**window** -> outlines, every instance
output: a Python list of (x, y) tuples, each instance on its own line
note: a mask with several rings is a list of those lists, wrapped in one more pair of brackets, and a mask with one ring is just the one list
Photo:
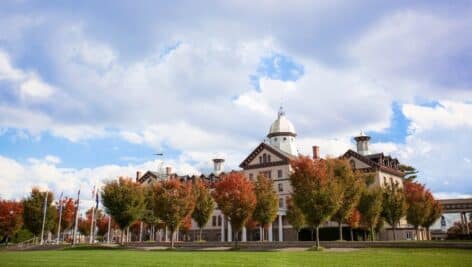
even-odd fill
[(285, 137), (283, 137), (283, 141), (286, 141), (288, 139)]
[(283, 171), (282, 170), (278, 170), (277, 172), (277, 176), (278, 178), (282, 178), (283, 174)]
[(356, 167), (356, 166), (355, 162), (352, 158), (349, 162), (352, 169), (355, 169)]
[(265, 163), (267, 162), (267, 156), (264, 152), (263, 157), (263, 161), (262, 159), (263, 163)]
[(276, 143), (278, 139), (275, 137), (274, 140)]
[(216, 217), (217, 216), (212, 216), (212, 226), (217, 226), (217, 222), (215, 221), (217, 220)]
[(284, 184), (280, 183), (278, 185), (278, 190), (279, 192), (283, 192), (283, 185)]
[(268, 162), (271, 162), (271, 157), (272, 156), (268, 155)]
[(406, 239), (407, 239), (411, 240), (412, 238), (412, 233), (410, 232), (406, 232)]
[(262, 162), (262, 158), (263, 157), (259, 156), (259, 161), (260, 165)]
[(284, 204), (284, 198), (279, 198), (279, 208), (284, 208), (285, 204), (284, 206), (285, 202)]
[(218, 226), (221, 226), (222, 224), (222, 217), (220, 216), (218, 216)]

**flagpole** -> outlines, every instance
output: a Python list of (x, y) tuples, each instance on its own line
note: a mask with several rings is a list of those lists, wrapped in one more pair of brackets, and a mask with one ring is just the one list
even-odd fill
[[(95, 206), (92, 206), (91, 223), (90, 230), (89, 243), (92, 244), (93, 242), (93, 228), (95, 213), (94, 215), (95, 211)], [(95, 185), (92, 192), (92, 199), (94, 198), (95, 192)]]
[(57, 244), (59, 244), (60, 240), (60, 233), (62, 217), (63, 202), (62, 198), (63, 200), (63, 192), (61, 192), (59, 204), (59, 220), (58, 224), (57, 239)]
[(75, 220), (73, 232), (73, 245), (75, 245), (77, 241), (76, 240), (77, 231), (78, 225), (78, 215), (80, 200), (80, 188), (78, 192), (78, 193), (76, 209)]
[(47, 209), (47, 205), (48, 191), (46, 191), (45, 202), (44, 200), (43, 216), (42, 227), (40, 243), (42, 246), (44, 242), (44, 232), (45, 224)]

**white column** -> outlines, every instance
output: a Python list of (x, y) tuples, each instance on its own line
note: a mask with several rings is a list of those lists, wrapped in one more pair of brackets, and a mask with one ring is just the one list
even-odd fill
[(225, 242), (225, 236), (224, 227), (225, 223), (224, 216), (221, 216), (221, 242)]
[(272, 223), (270, 223), (268, 229), (268, 241), (271, 242), (273, 241), (273, 234)]
[(247, 240), (247, 236), (246, 227), (243, 227), (242, 230), (242, 242), (246, 242)]
[(169, 240), (168, 229), (166, 225), (164, 236), (165, 234), (165, 242), (169, 242)]
[(279, 241), (282, 242), (283, 240), (283, 226), (282, 215), (278, 215), (278, 231)]
[(228, 242), (232, 242), (232, 228), (230, 223), (228, 220)]

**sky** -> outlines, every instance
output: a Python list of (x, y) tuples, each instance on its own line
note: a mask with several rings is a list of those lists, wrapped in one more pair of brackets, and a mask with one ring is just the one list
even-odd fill
[(265, 137), (281, 105), (297, 130), (297, 140), (301, 154), (310, 155), (312, 145), (318, 145), (322, 156), (337, 156), (355, 147), (353, 139), (361, 130), (372, 136), (371, 151), (389, 154), (419, 170), (419, 179), (439, 198), (472, 196), (472, 34), (472, 1), (161, 1), (51, 1), (5, 0), (0, 2), (0, 198), (23, 198), (34, 185), (73, 196), (80, 187), (89, 200), (92, 187), (121, 175), (135, 176), (136, 171), (154, 170), (169, 165), (179, 174), (208, 173), (212, 170), (212, 157), (226, 158), (225, 170), (238, 169), (239, 164)]

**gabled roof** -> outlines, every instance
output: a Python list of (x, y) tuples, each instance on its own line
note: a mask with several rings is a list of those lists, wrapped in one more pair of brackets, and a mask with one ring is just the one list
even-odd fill
[(405, 174), (401, 171), (387, 166), (382, 165), (378, 163), (371, 159), (376, 159), (384, 155), (382, 154), (384, 153), (380, 153), (368, 155), (364, 156), (350, 149), (342, 156), (340, 157), (344, 158), (353, 157), (366, 164), (371, 168), (374, 170), (380, 170), (387, 173), (401, 177), (405, 176), (403, 175)]
[[(289, 164), (290, 160), (295, 159), (295, 156), (292, 155), (268, 144), (264, 142), (262, 142), (243, 160), (239, 166), (240, 167), (244, 169), (248, 169), (265, 167), (281, 165)], [(252, 160), (256, 158), (259, 153), (264, 150), (265, 149), (277, 156), (282, 160), (280, 161), (274, 161), (253, 165), (249, 166), (249, 164)]]

